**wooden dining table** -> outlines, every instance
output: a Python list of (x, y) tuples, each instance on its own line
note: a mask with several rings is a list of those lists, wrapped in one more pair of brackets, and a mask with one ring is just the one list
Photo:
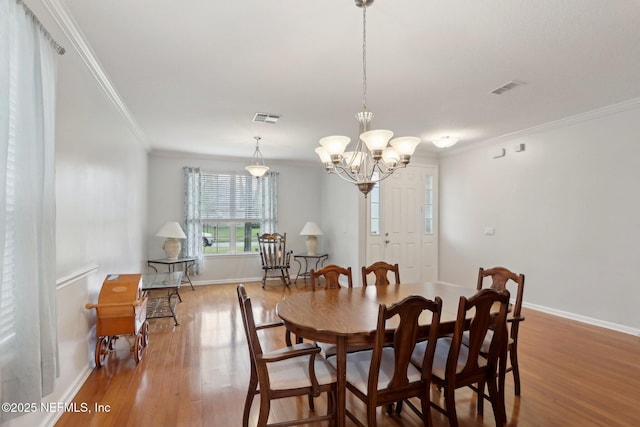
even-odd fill
[[(391, 305), (411, 295), (419, 295), (432, 300), (439, 295), (443, 303), (439, 333), (445, 335), (452, 332), (455, 324), (460, 296), (471, 297), (478, 291), (474, 288), (466, 287), (440, 282), (415, 284), (405, 284), (332, 289), (298, 293), (288, 296), (278, 303), (276, 307), (277, 314), (283, 321), (287, 329), (299, 337), (320, 342), (336, 344), (337, 396), (337, 426), (344, 427), (346, 417), (346, 367), (347, 349), (373, 345), (377, 325), (378, 309), (380, 304)], [(428, 324), (430, 317), (425, 313), (424, 336), (428, 336)], [(394, 327), (392, 322), (389, 327)]]

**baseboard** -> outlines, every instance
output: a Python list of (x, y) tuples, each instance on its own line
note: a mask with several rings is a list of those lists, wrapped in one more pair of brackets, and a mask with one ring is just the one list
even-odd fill
[[(79, 373), (75, 380), (57, 400), (59, 402), (64, 402), (68, 403), (72, 402), (74, 398), (90, 375), (93, 369), (87, 364), (84, 370)], [(53, 427), (65, 411), (50, 411), (40, 425), (40, 427)], [(46, 398), (42, 402), (49, 402)]]
[(632, 335), (640, 336), (640, 329), (598, 319), (569, 312), (559, 310), (534, 304), (523, 303), (523, 306), (530, 309), (542, 312), (588, 324)]
[[(195, 286), (219, 284), (239, 283), (258, 282), (262, 280), (261, 276), (256, 277), (240, 278), (227, 279), (209, 280), (194, 280), (193, 276), (190, 276), (193, 284)], [(185, 286), (183, 282), (182, 287)], [(271, 280), (270, 278), (266, 280)]]

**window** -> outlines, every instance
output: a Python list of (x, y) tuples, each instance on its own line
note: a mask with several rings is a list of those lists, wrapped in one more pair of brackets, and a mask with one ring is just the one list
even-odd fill
[[(379, 235), (381, 228), (381, 201), (380, 186), (380, 182), (377, 182), (372, 189), (368, 195), (370, 207), (370, 234)], [(379, 178), (379, 173), (375, 172), (372, 177), (373, 181)]]
[(201, 190), (202, 243), (204, 250), (204, 254), (225, 254), (258, 252), (257, 234), (261, 233), (275, 231), (275, 188), (276, 174), (268, 174), (259, 179), (251, 176), (233, 173), (219, 173), (202, 171)]
[(433, 214), (434, 214), (433, 197), (433, 175), (427, 175), (425, 180), (424, 215), (424, 234), (433, 234), (433, 223), (434, 219)]

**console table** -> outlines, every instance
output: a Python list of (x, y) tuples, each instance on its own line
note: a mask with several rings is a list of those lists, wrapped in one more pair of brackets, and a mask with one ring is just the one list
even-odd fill
[[(315, 268), (316, 270), (322, 267), (328, 258), (328, 254), (311, 255), (303, 254), (295, 254), (294, 257), (294, 261), (298, 263), (299, 267), (294, 283), (298, 283), (297, 282), (298, 277), (302, 277), (306, 282), (306, 278), (310, 276), (309, 264), (309, 260), (315, 263)], [(302, 271), (302, 263), (300, 260), (304, 260), (304, 271)]]
[(158, 270), (154, 264), (167, 265), (168, 269), (168, 272), (174, 272), (176, 264), (182, 264), (183, 278), (184, 278), (183, 282), (188, 282), (194, 291), (194, 287), (190, 278), (189, 273), (189, 268), (195, 265), (196, 258), (182, 258), (174, 259), (164, 258), (162, 259), (147, 260), (148, 267), (152, 268), (157, 272)]

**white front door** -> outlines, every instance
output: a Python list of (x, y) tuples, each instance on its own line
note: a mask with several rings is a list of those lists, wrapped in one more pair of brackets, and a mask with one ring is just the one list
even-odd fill
[(437, 280), (437, 257), (436, 208), (437, 168), (433, 166), (409, 166), (408, 168), (399, 170), (382, 182), (379, 188), (374, 189), (368, 198), (368, 219), (366, 265), (382, 260), (392, 264), (399, 263), (401, 281), (407, 283)]

